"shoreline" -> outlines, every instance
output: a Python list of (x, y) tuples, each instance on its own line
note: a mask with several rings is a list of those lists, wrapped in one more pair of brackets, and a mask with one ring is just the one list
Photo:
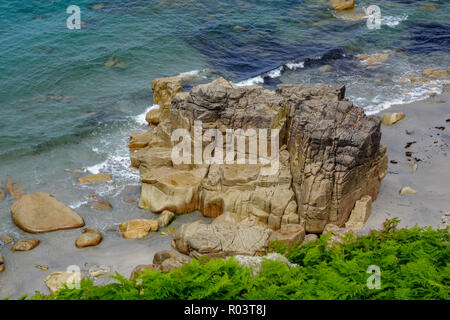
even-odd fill
[[(406, 114), (406, 118), (391, 126), (382, 125), (381, 130), (382, 134), (381, 143), (387, 145), (389, 161), (396, 160), (397, 164), (389, 162), (388, 173), (381, 183), (381, 187), (377, 199), (372, 206), (372, 213), (361, 232), (367, 232), (371, 229), (379, 229), (387, 218), (400, 217), (399, 227), (411, 227), (415, 225), (436, 227), (440, 222), (441, 217), (450, 210), (450, 206), (446, 202), (445, 194), (450, 194), (450, 188), (446, 184), (446, 180), (450, 179), (450, 168), (446, 151), (450, 143), (449, 123), (445, 120), (449, 118), (450, 92), (447, 91), (430, 99), (392, 107), (377, 114), (380, 116), (385, 113), (402, 112)], [(52, 272), (65, 269), (72, 264), (79, 265), (82, 272), (88, 274), (91, 267), (109, 267), (112, 271), (106, 275), (94, 279), (95, 284), (105, 284), (112, 281), (107, 276), (118, 272), (127, 278), (134, 267), (140, 264), (150, 264), (156, 251), (167, 250), (175, 251), (171, 246), (172, 235), (163, 236), (158, 233), (151, 233), (146, 238), (138, 240), (125, 240), (116, 232), (103, 231), (104, 240), (96, 247), (77, 249), (74, 244), (75, 240), (80, 234), (81, 229), (76, 229), (36, 235), (41, 241), (41, 245), (29, 252), (11, 252), (9, 244), (1, 248), (6, 262), (6, 270), (0, 277), (0, 298), (9, 297), (14, 300), (26, 294), (31, 295), (36, 291), (49, 293), (43, 279)], [(413, 157), (420, 158), (417, 171), (413, 173), (407, 162), (405, 144), (413, 141), (417, 141), (407, 150), (413, 152)], [(205, 218), (198, 212), (180, 216), (168, 227), (174, 227), (186, 222)], [(418, 190), (418, 194), (406, 195), (399, 195), (399, 190), (406, 185)], [(130, 194), (119, 194), (115, 200), (130, 198)], [(34, 266), (44, 265), (49, 267), (47, 271), (42, 271)], [(122, 214), (122, 221), (131, 218)], [(443, 130), (434, 128), (441, 126), (447, 127)], [(414, 132), (408, 135), (405, 130)], [(117, 211), (123, 208), (114, 206)], [(134, 196), (138, 197), (137, 190)]]

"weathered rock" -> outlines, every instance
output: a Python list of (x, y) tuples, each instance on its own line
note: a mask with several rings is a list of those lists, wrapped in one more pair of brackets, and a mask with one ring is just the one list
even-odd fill
[(201, 221), (185, 224), (178, 229), (174, 235), (172, 243), (172, 247), (182, 253), (187, 254), (195, 258), (202, 256), (217, 257), (225, 257), (235, 255), (253, 255), (257, 252), (265, 249), (272, 231), (269, 229), (261, 226), (248, 224), (244, 222), (238, 223), (229, 223), (223, 222), (219, 223), (207, 224)]
[(102, 200), (97, 200), (92, 203), (91, 206), (94, 209), (101, 211), (108, 211), (112, 210), (113, 207), (112, 206), (108, 201), (101, 199)]
[(353, 9), (354, 7), (354, 0), (330, 0), (329, 5), (332, 9), (339, 10), (346, 10)]
[(139, 265), (134, 268), (131, 273), (129, 279), (132, 280), (133, 280), (138, 277), (139, 273), (140, 273), (146, 270), (159, 270), (158, 266), (157, 266), (153, 264), (148, 264), (150, 265)]
[(6, 183), (6, 191), (12, 196), (16, 198), (20, 198), (22, 196), (26, 194), (26, 193), (20, 185), (19, 183), (11, 179), (8, 179)]
[(270, 253), (265, 256), (256, 256), (236, 255), (234, 258), (240, 265), (246, 268), (251, 268), (251, 275), (254, 276), (259, 275), (262, 270), (263, 262), (266, 258), (268, 260), (279, 261), (285, 264), (287, 267), (292, 268), (297, 266), (296, 264), (290, 263), (288, 259), (284, 256), (278, 253)]
[(37, 193), (35, 194), (24, 195), (11, 205), (11, 215), (16, 225), (25, 231), (33, 233), (47, 232), (68, 229), (78, 228), (84, 226), (84, 221), (76, 212), (49, 194), (45, 193)]
[(349, 220), (346, 222), (345, 227), (348, 228), (362, 229), (365, 223), (369, 217), (371, 213), (372, 199), (370, 196), (366, 195), (356, 202), (354, 207), (351, 213)]
[(417, 192), (417, 191), (410, 187), (406, 186), (407, 187), (403, 187), (400, 191), (401, 196), (402, 195), (411, 194), (416, 194)]
[(322, 233), (322, 235), (327, 234), (325, 233), (331, 232), (332, 235), (328, 242), (328, 246), (330, 247), (338, 243), (341, 243), (346, 236), (346, 235), (350, 233), (356, 236), (356, 235), (355, 231), (351, 228), (341, 228), (336, 225), (332, 224), (327, 224), (324, 229)]
[(168, 272), (171, 270), (179, 268), (183, 266), (183, 264), (191, 262), (191, 258), (180, 254), (176, 252), (165, 250), (167, 251), (163, 251), (155, 253), (153, 261), (153, 265), (157, 265), (160, 270), (164, 272)]
[[(6, 196), (5, 192), (1, 189), (0, 190), (0, 201), (3, 201), (6, 197)], [(0, 182), (0, 186), (1, 188), (1, 184)]]
[(286, 224), (281, 226), (282, 227), (278, 230), (273, 232), (269, 240), (269, 242), (276, 241), (287, 242), (292, 243), (300, 241), (304, 241), (303, 240), (305, 236), (305, 231), (303, 227), (301, 225), (297, 224)]
[(153, 125), (157, 125), (161, 122), (162, 118), (161, 114), (161, 110), (159, 108), (157, 109), (153, 109), (149, 111), (146, 115), (146, 120), (148, 123)]
[(110, 273), (110, 268), (106, 267), (94, 267), (89, 270), (89, 275), (92, 277), (99, 277), (104, 275)]
[(111, 176), (108, 174), (93, 174), (95, 175), (91, 175), (79, 178), (77, 181), (80, 183), (84, 184), (85, 183), (89, 183), (101, 181), (108, 181), (112, 180)]
[(4, 272), (5, 270), (5, 263), (3, 255), (0, 252), (0, 272)]
[[(258, 224), (265, 225), (275, 230), (286, 224), (302, 224), (308, 233), (320, 233), (328, 222), (342, 226), (347, 221), (356, 201), (365, 195), (370, 195), (375, 201), (381, 180), (387, 174), (387, 160), (386, 147), (380, 145), (380, 119), (376, 116), (365, 116), (363, 111), (344, 98), (345, 87), (293, 85), (279, 85), (275, 92), (256, 86), (237, 86), (220, 78), (210, 83), (196, 86), (189, 92), (180, 92), (172, 99), (170, 117), (146, 135), (145, 141), (140, 144), (141, 150), (134, 152), (131, 157), (133, 167), (140, 168), (142, 185), (139, 207), (158, 213), (168, 209), (176, 214), (200, 210), (206, 217), (218, 217), (227, 212), (232, 212), (236, 221), (251, 220)], [(279, 169), (271, 174), (262, 173), (268, 168), (258, 163), (249, 165), (248, 160), (255, 152), (247, 149), (244, 154), (234, 154), (235, 158), (244, 156), (246, 164), (207, 164), (173, 163), (171, 158), (172, 144), (170, 137), (174, 130), (187, 129), (188, 135), (194, 136), (193, 121), (203, 121), (199, 129), (203, 135), (210, 129), (216, 129), (223, 133), (230, 129), (236, 130), (259, 129), (279, 129), (279, 137), (269, 138), (268, 149), (272, 150), (272, 143), (278, 142)], [(203, 153), (210, 146), (206, 142), (202, 146)], [(242, 131), (237, 136), (248, 142)], [(236, 152), (237, 143), (232, 146)], [(266, 159), (274, 155), (267, 154)]]
[(162, 121), (166, 119), (170, 116), (170, 110), (172, 100), (178, 92), (182, 92), (182, 81), (180, 77), (167, 77), (165, 78), (160, 78), (153, 80), (152, 84), (153, 96), (153, 103), (160, 106), (161, 120)]
[(159, 216), (156, 220), (157, 220), (159, 228), (163, 228), (168, 226), (174, 219), (175, 218), (175, 214), (167, 210), (164, 210)]
[(17, 241), (12, 248), (12, 251), (29, 251), (35, 248), (36, 247), (40, 244), (40, 240), (38, 239), (22, 239), (18, 241)]
[(3, 244), (7, 245), (8, 244), (12, 243), (14, 240), (11, 236), (7, 235), (1, 235), (0, 237), (0, 241), (4, 243)]
[(382, 115), (382, 116), (381, 120), (384, 125), (388, 125), (389, 126), (394, 124), (405, 118), (405, 114), (403, 113), (389, 113)]
[(53, 272), (46, 277), (45, 282), (46, 285), (52, 294), (53, 294), (64, 287), (64, 285), (74, 285), (86, 279), (85, 275), (79, 272), (73, 272), (57, 271)]
[(44, 265), (35, 265), (35, 269), (36, 268), (42, 271), (46, 271), (50, 268), (48, 266)]
[(133, 220), (130, 220), (123, 223), (119, 226), (120, 231), (122, 236), (127, 239), (136, 239), (143, 238), (147, 236), (149, 232), (154, 232), (158, 230), (158, 223), (156, 220), (144, 219), (137, 219)]
[(82, 235), (78, 237), (75, 244), (77, 248), (82, 248), (92, 246), (96, 246), (101, 242), (103, 238), (101, 233), (96, 229), (92, 228), (87, 228), (82, 231)]
[(318, 236), (315, 234), (307, 234), (304, 239), (301, 245), (304, 245), (310, 242), (316, 242), (318, 240)]
[(424, 69), (422, 72), (422, 75), (426, 77), (433, 78), (442, 79), (446, 78), (450, 74), (450, 70), (446, 70), (429, 68), (428, 69)]
[(309, 233), (321, 233), (326, 223), (334, 223), (341, 226), (347, 221), (356, 201), (365, 195), (369, 195), (375, 200), (378, 193), (381, 179), (387, 174), (387, 160), (386, 147), (379, 144), (381, 136), (379, 118), (375, 116), (366, 116), (361, 108), (355, 107), (350, 101), (343, 99), (345, 87), (278, 85), (278, 91), (292, 100), (297, 99), (297, 103), (291, 112), (288, 146), (293, 183), (293, 188), (295, 192), (301, 224), (305, 226), (305, 231)]

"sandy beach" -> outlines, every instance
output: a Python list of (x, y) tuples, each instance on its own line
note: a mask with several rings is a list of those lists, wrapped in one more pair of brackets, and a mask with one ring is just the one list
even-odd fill
[[(444, 213), (450, 211), (449, 197), (450, 193), (450, 167), (447, 154), (450, 141), (449, 129), (450, 123), (446, 121), (450, 116), (450, 92), (423, 101), (395, 106), (381, 113), (402, 112), (406, 114), (406, 118), (391, 126), (382, 125), (382, 143), (388, 147), (389, 163), (388, 173), (382, 182), (378, 198), (373, 204), (372, 213), (362, 232), (378, 228), (386, 218), (400, 217), (400, 227), (410, 227), (415, 225), (436, 227)], [(0, 277), (0, 298), (7, 297), (17, 299), (25, 294), (32, 295), (36, 291), (48, 294), (44, 281), (47, 275), (55, 271), (64, 271), (69, 265), (77, 265), (83, 273), (88, 274), (92, 268), (110, 268), (109, 276), (117, 272), (127, 277), (136, 265), (151, 263), (155, 252), (163, 250), (172, 250), (171, 245), (172, 236), (162, 236), (159, 232), (151, 234), (143, 240), (126, 240), (120, 237), (117, 230), (103, 231), (104, 241), (96, 247), (77, 249), (74, 244), (81, 231), (77, 229), (28, 236), (41, 239), (41, 244), (35, 249), (28, 252), (11, 252), (11, 245), (2, 246), (1, 250), (6, 262), (6, 270)], [(200, 219), (209, 220), (198, 212), (177, 217), (171, 227), (178, 226), (185, 222)], [(407, 185), (417, 190), (417, 194), (400, 195), (398, 190)], [(113, 281), (105, 275), (93, 279), (96, 284), (102, 284)], [(138, 197), (140, 190), (136, 189), (132, 196), (129, 192), (121, 198)], [(417, 163), (417, 169), (414, 173), (407, 160)], [(125, 210), (116, 204), (122, 199), (115, 199), (114, 210)], [(47, 271), (36, 268), (36, 265), (49, 266)], [(413, 152), (410, 158), (404, 154), (408, 151)], [(414, 142), (408, 148), (404, 148), (410, 142)]]

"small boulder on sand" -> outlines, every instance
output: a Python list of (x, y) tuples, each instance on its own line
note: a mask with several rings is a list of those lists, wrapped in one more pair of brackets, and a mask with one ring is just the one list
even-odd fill
[(39, 245), (40, 244), (40, 240), (38, 239), (22, 239), (18, 241), (17, 241), (11, 250), (14, 251), (29, 251), (33, 249)]
[(417, 192), (417, 191), (410, 187), (406, 186), (407, 187), (403, 187), (400, 191), (401, 196), (402, 195), (411, 194), (416, 194)]
[(0, 272), (4, 272), (5, 271), (5, 267), (4, 258), (2, 254), (0, 254)]
[(46, 277), (45, 282), (46, 285), (52, 294), (53, 294), (60, 289), (64, 287), (65, 284), (70, 285), (76, 284), (85, 279), (87, 279), (85, 275), (79, 272), (72, 272), (58, 271), (52, 273)]
[(112, 180), (111, 176), (108, 174), (93, 174), (95, 175), (91, 175), (79, 178), (77, 181), (80, 183), (84, 184), (85, 183), (90, 183), (100, 181), (108, 181)]
[(147, 236), (149, 232), (154, 232), (158, 230), (158, 223), (156, 220), (144, 219), (137, 219), (133, 220), (130, 220), (123, 223), (119, 226), (120, 231), (122, 236), (127, 239), (138, 239), (143, 238)]
[(396, 123), (405, 118), (405, 114), (403, 113), (388, 113), (381, 116), (381, 122), (385, 125), (391, 126), (392, 125)]
[(76, 243), (75, 243), (77, 248), (82, 248), (92, 246), (96, 246), (101, 242), (103, 238), (101, 234), (97, 229), (91, 228), (87, 228), (82, 231), (82, 235), (77, 238)]
[(36, 193), (22, 196), (15, 202), (11, 205), (11, 216), (17, 226), (23, 230), (32, 233), (38, 233), (77, 228), (84, 226), (84, 220), (74, 211), (63, 203), (59, 201), (53, 196), (47, 193)]

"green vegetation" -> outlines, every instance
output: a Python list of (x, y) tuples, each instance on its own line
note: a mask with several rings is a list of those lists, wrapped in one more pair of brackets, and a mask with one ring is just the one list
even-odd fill
[[(373, 231), (368, 235), (357, 238), (348, 234), (343, 242), (330, 246), (328, 242), (330, 235), (323, 236), (315, 243), (309, 243), (303, 246), (274, 243), (268, 250), (285, 254), (290, 261), (300, 266), (290, 269), (280, 262), (265, 260), (261, 274), (251, 278), (250, 270), (239, 266), (233, 259), (224, 260), (220, 259), (208, 261), (200, 259), (168, 273), (157, 271), (145, 271), (136, 279), (131, 281), (118, 274), (112, 278), (118, 282), (104, 286), (94, 286), (91, 280), (83, 281), (80, 289), (62, 289), (54, 296), (46, 296), (38, 293), (31, 299), (86, 299), (91, 300), (104, 299), (108, 300), (119, 299), (450, 299), (450, 259), (449, 234), (448, 230), (435, 230), (428, 228), (395, 229), (399, 220), (393, 219), (385, 223), (383, 231)], [(366, 272), (370, 265), (377, 265), (381, 271), (381, 289), (371, 289), (367, 288), (367, 279), (372, 275)]]

